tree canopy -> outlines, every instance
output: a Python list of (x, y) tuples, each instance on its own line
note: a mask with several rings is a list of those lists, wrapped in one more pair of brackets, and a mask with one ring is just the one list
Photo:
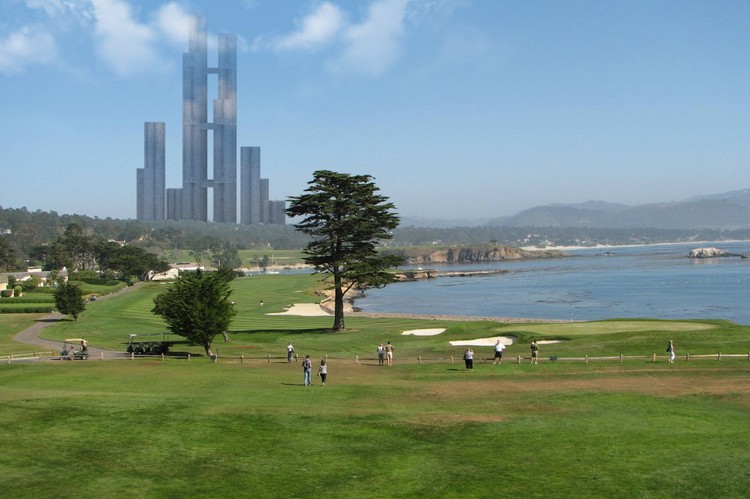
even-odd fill
[(332, 277), (334, 293), (334, 331), (345, 329), (344, 316), (344, 294), (355, 284), (367, 287), (381, 287), (394, 280), (394, 275), (386, 271), (402, 262), (400, 257), (378, 255), (377, 244), (392, 238), (391, 231), (398, 226), (399, 218), (395, 211), (395, 206), (379, 193), (371, 175), (353, 175), (324, 170), (314, 172), (305, 194), (290, 198), (290, 205), (286, 212), (290, 217), (304, 217), (302, 221), (294, 225), (296, 229), (312, 237), (304, 249), (306, 262), (314, 266), (317, 272), (327, 273)]
[(64, 282), (55, 290), (54, 294), (57, 310), (64, 315), (72, 315), (77, 322), (78, 317), (85, 309), (85, 302), (83, 298), (83, 292), (79, 286), (71, 283)]
[(191, 344), (203, 346), (207, 355), (212, 356), (211, 346), (215, 336), (226, 331), (233, 317), (236, 313), (233, 302), (229, 299), (232, 291), (229, 284), (234, 274), (230, 272), (207, 273), (199, 271), (184, 273), (165, 291), (155, 297), (152, 312), (164, 319), (172, 333), (187, 338)]

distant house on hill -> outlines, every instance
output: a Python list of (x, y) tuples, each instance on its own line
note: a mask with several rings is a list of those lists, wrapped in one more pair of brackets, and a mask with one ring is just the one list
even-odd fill
[(157, 281), (170, 280), (175, 279), (179, 276), (180, 272), (194, 272), (198, 270), (205, 271), (205, 267), (201, 265), (190, 263), (178, 263), (172, 265), (170, 269), (165, 272), (157, 273), (150, 272), (149, 276), (149, 280)]

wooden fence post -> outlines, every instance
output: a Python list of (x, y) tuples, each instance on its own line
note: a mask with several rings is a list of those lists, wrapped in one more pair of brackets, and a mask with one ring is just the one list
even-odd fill
[(191, 359), (191, 355), (189, 352), (187, 355), (187, 360), (190, 361)]
[(721, 361), (722, 355), (720, 351), (718, 354), (718, 356), (717, 360), (720, 361)]
[(418, 362), (421, 366), (422, 362), (422, 356), (420, 356), (422, 355), (418, 356)]
[(161, 361), (164, 362), (165, 358), (165, 357), (164, 353), (161, 353)]
[(686, 353), (685, 357), (685, 361), (688, 362), (690, 360), (689, 357), (689, 353)]
[(521, 356), (519, 356), (521, 355), (517, 356), (517, 360), (518, 364), (521, 364)]
[(656, 353), (654, 353), (652, 357), (652, 360), (655, 364), (656, 360)]
[(269, 353), (268, 356), (267, 362), (270, 363), (271, 363), (271, 356)]
[(589, 362), (588, 355), (585, 355), (585, 363), (588, 364)]
[[(450, 356), (451, 364), (454, 364), (454, 356), (452, 355)], [(750, 353), (748, 355), (749, 357), (749, 361), (750, 359)]]
[(623, 361), (623, 354), (620, 354), (620, 358), (619, 360), (621, 364)]
[(134, 360), (134, 352), (131, 352), (130, 360)]
[(243, 364), (244, 362), (244, 354), (241, 354), (240, 359), (240, 363)]
[(359, 355), (355, 355), (355, 364), (359, 364)]

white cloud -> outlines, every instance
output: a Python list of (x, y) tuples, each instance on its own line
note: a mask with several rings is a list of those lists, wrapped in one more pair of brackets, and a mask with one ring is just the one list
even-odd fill
[(10, 34), (7, 38), (0, 39), (0, 72), (7, 74), (14, 74), (22, 72), (26, 66), (34, 64), (45, 64), (54, 61), (57, 56), (57, 49), (55, 41), (51, 34), (40, 27), (25, 26)]
[(340, 33), (344, 23), (344, 16), (340, 8), (329, 2), (322, 2), (313, 11), (300, 22), (298, 30), (271, 43), (272, 47), (277, 51), (298, 50), (312, 51), (331, 42)]
[(340, 57), (333, 62), (331, 66), (333, 70), (351, 70), (375, 76), (380, 74), (398, 58), (401, 48), (401, 40), (405, 32), (404, 21), (409, 0), (378, 0), (370, 5), (367, 17), (363, 22), (348, 27), (344, 34), (345, 47)]
[(171, 2), (164, 5), (158, 9), (155, 15), (155, 25), (162, 34), (170, 41), (187, 48), (188, 40), (188, 35), (193, 16), (180, 5), (175, 2)]
[(91, 0), (94, 9), (95, 21), (95, 33), (99, 40), (98, 50), (100, 57), (120, 75), (127, 76), (157, 66), (159, 58), (154, 46), (156, 35), (153, 29), (146, 25), (138, 23), (132, 16), (130, 5), (122, 0)]

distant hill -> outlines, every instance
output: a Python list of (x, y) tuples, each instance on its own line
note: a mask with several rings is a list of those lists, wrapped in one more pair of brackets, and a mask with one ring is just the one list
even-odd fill
[(695, 197), (680, 202), (651, 204), (631, 206), (595, 201), (591, 201), (579, 204), (557, 204), (535, 207), (521, 212), (514, 216), (491, 219), (486, 225), (494, 227), (588, 227), (622, 229), (627, 228), (688, 229), (705, 229), (732, 230), (750, 228), (750, 188), (719, 194)]

